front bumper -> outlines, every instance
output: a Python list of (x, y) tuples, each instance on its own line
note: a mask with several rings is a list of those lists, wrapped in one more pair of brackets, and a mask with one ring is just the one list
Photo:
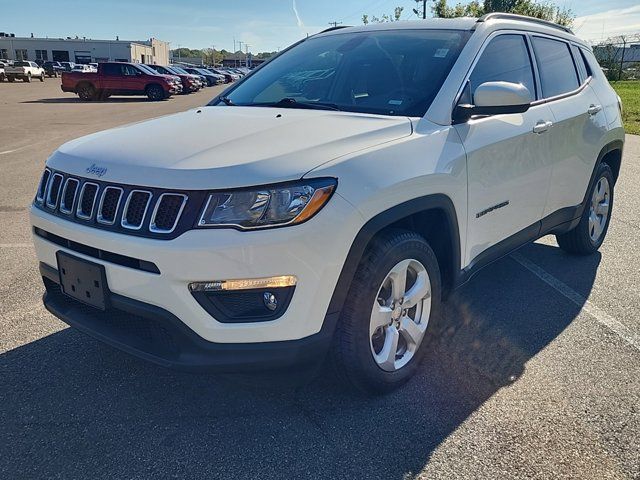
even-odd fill
[[(349, 249), (361, 222), (361, 217), (349, 203), (336, 194), (320, 213), (303, 224), (291, 227), (245, 232), (228, 229), (200, 229), (187, 231), (173, 240), (159, 240), (106, 231), (65, 220), (34, 207), (30, 211), (32, 226), (79, 244), (155, 264), (160, 273), (153, 273), (103, 259), (71, 249), (34, 234), (33, 239), (38, 260), (46, 266), (57, 270), (56, 252), (61, 251), (103, 265), (109, 290), (114, 295), (145, 303), (168, 312), (205, 341), (224, 344), (279, 342), (304, 339), (322, 331), (334, 290)], [(237, 279), (262, 278), (280, 275), (295, 275), (297, 279), (295, 291), (286, 311), (278, 318), (266, 321), (238, 323), (219, 322), (199, 304), (188, 289), (189, 283)]]
[(67, 296), (60, 290), (58, 270), (41, 263), (40, 270), (46, 289), (43, 300), (48, 311), (68, 324), (93, 337), (125, 352), (163, 366), (185, 371), (230, 372), (239, 372), (276, 369), (293, 366), (304, 368), (315, 365), (323, 359), (330, 345), (338, 314), (328, 315), (320, 332), (303, 339), (278, 342), (267, 342), (247, 344), (225, 344), (209, 342), (204, 340), (168, 311), (155, 306), (116, 294), (110, 295), (110, 308), (105, 312), (85, 305)]

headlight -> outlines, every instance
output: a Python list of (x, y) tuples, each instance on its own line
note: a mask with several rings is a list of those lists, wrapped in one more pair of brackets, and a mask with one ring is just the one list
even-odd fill
[(317, 213), (327, 202), (336, 188), (337, 180), (324, 178), (304, 181), (293, 184), (278, 185), (259, 188), (213, 193), (209, 195), (198, 223), (198, 227), (233, 227), (245, 230), (296, 224), (303, 222)]

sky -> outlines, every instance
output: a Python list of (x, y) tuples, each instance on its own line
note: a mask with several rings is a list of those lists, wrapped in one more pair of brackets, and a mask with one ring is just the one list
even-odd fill
[[(251, 52), (277, 51), (305, 36), (310, 35), (329, 27), (329, 22), (341, 22), (346, 25), (359, 25), (363, 14), (376, 15), (391, 14), (395, 6), (405, 6), (402, 19), (416, 18), (411, 10), (416, 3), (412, 0), (136, 0), (0, 0), (0, 31), (14, 33), (18, 36), (55, 37), (77, 36), (98, 39), (114, 39), (141, 40), (154, 37), (171, 43), (171, 47), (206, 48), (233, 50), (234, 40), (249, 44)], [(624, 33), (640, 33), (640, 4), (638, 0), (555, 0), (556, 4), (570, 8), (576, 16), (573, 29), (579, 37), (593, 41)], [(450, 5), (457, 0), (449, 0)]]

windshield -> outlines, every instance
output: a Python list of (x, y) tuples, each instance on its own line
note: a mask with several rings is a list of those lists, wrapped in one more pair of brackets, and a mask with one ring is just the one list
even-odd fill
[(179, 74), (186, 75), (184, 74), (188, 74), (188, 72), (179, 67), (173, 66), (171, 67), (170, 67), (173, 71)]
[(225, 97), (224, 102), (213, 102), (219, 105), (256, 106), (282, 106), (306, 108), (327, 105), (339, 110), (390, 115), (423, 116), (438, 92), (470, 34), (466, 31), (422, 29), (348, 33), (310, 38), (274, 59), (239, 85)]
[(137, 67), (146, 73), (150, 74), (151, 75), (159, 75), (159, 73), (155, 70), (148, 66), (144, 64), (137, 64)]

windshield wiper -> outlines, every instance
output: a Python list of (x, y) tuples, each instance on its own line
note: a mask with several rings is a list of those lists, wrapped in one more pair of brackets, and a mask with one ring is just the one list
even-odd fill
[(218, 98), (228, 106), (233, 106), (235, 105), (232, 100), (225, 96), (222, 96)]
[(276, 102), (260, 104), (255, 104), (255, 106), (280, 107), (281, 108), (291, 108), (310, 109), (327, 110), (342, 111), (337, 105), (331, 103), (315, 102), (316, 101), (308, 102), (300, 102), (293, 98), (289, 97), (286, 97)]

